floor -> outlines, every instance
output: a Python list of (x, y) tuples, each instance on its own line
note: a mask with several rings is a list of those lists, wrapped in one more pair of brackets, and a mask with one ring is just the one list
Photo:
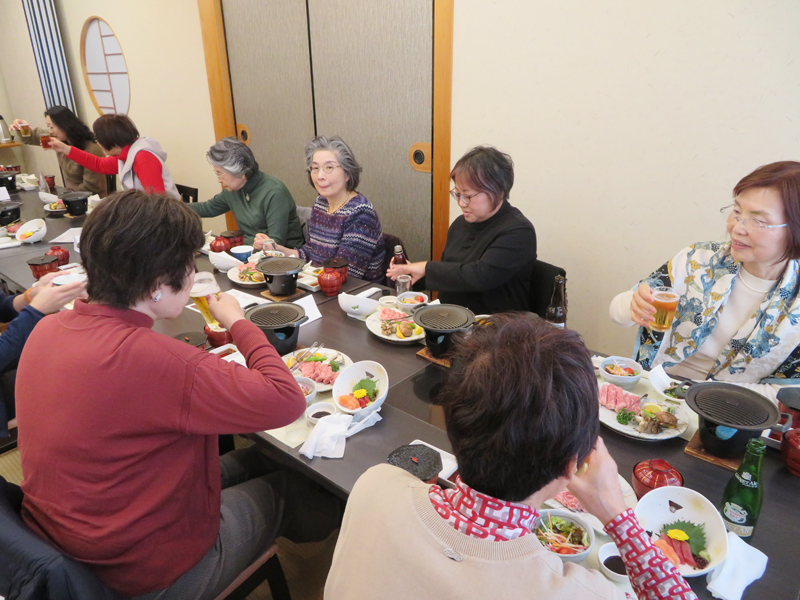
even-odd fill
[[(333, 553), (338, 537), (338, 530), (322, 543), (295, 544), (285, 539), (278, 539), (279, 550), (278, 554), (292, 595), (293, 600), (322, 600), (324, 584), (331, 564)], [(18, 484), (22, 481), (22, 472), (19, 451), (15, 449), (0, 456), (0, 475), (10, 482)], [(248, 596), (248, 600), (270, 600), (272, 596), (266, 581)], [(246, 445), (237, 438), (237, 447)]]

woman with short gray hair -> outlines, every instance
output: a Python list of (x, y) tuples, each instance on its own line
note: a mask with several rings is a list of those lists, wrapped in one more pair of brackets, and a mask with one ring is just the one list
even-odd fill
[(205, 202), (188, 204), (190, 208), (204, 218), (215, 217), (232, 210), (238, 226), (244, 233), (244, 243), (252, 244), (257, 234), (267, 234), (272, 238), (288, 245), (301, 245), (304, 241), (301, 223), (297, 215), (296, 206), (291, 194), (282, 181), (261, 171), (253, 153), (247, 145), (232, 137), (227, 137), (212, 145), (207, 153), (207, 158), (223, 188), (222, 192)]
[(305, 150), (306, 166), (309, 180), (319, 194), (314, 204), (308, 226), (309, 238), (303, 246), (286, 247), (270, 236), (257, 236), (254, 244), (257, 249), (270, 244), (288, 255), (297, 256), (318, 266), (329, 258), (346, 258), (349, 262), (349, 273), (356, 277), (376, 282), (383, 278), (382, 268), (385, 254), (382, 231), (379, 218), (372, 204), (356, 189), (359, 183), (361, 168), (349, 146), (338, 136), (330, 137), (319, 136), (310, 141)]

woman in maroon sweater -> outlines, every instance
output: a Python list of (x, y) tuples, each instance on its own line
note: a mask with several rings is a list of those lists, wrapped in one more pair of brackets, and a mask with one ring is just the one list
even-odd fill
[(254, 449), (218, 455), (218, 434), (261, 431), (292, 423), (305, 410), (305, 398), (274, 348), (256, 326), (245, 320), (237, 300), (226, 294), (208, 298), (211, 313), (228, 330), (247, 361), (247, 368), (151, 330), (154, 320), (177, 317), (187, 304), (194, 279), (194, 255), (204, 242), (200, 218), (177, 199), (131, 190), (108, 197), (88, 218), (82, 233), (81, 254), (88, 277), (88, 301), (76, 300), (75, 309), (44, 318), (30, 337), (18, 367), (18, 428), (24, 478), (23, 520), (36, 532), (91, 569), (104, 583), (126, 597), (159, 591), (158, 598), (213, 598), (281, 534), (299, 542), (324, 538), (338, 523), (340, 503), (294, 472), (281, 471)]

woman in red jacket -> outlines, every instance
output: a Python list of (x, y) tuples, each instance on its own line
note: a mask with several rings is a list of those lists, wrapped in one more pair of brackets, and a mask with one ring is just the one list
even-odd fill
[(121, 114), (107, 114), (98, 118), (93, 124), (93, 130), (97, 141), (108, 156), (101, 158), (52, 138), (50, 148), (90, 170), (107, 175), (119, 174), (121, 190), (138, 189), (153, 193), (165, 193), (181, 198), (165, 162), (168, 155), (155, 139), (145, 136), (140, 136), (137, 128), (130, 118)]

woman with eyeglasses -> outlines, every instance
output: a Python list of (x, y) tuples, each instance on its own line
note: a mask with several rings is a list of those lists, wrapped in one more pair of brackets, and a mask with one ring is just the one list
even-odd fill
[(206, 156), (224, 190), (206, 202), (189, 203), (188, 207), (204, 218), (219, 216), (231, 211), (236, 219), (237, 227), (244, 232), (244, 243), (253, 244), (256, 234), (264, 232), (277, 243), (293, 247), (301, 245), (304, 241), (301, 224), (292, 195), (282, 181), (261, 171), (253, 153), (247, 145), (231, 136), (212, 144)]
[(290, 256), (297, 256), (318, 266), (327, 259), (339, 257), (349, 259), (348, 274), (371, 281), (381, 280), (385, 252), (380, 221), (372, 203), (357, 191), (361, 169), (348, 145), (338, 136), (331, 137), (317, 136), (306, 146), (305, 155), (309, 180), (319, 195), (316, 199), (308, 225), (308, 239), (305, 244), (294, 249), (277, 244), (268, 235), (258, 234), (255, 238), (254, 245), (255, 249), (274, 248)]
[[(683, 250), (631, 290), (615, 296), (610, 307), (611, 319), (624, 326), (640, 325), (634, 354), (645, 368), (662, 365), (668, 373), (700, 381), (712, 379), (743, 384), (775, 400), (778, 388), (774, 384), (800, 382), (800, 287), (800, 162), (783, 161), (760, 167), (739, 181), (733, 191), (734, 203), (720, 210), (726, 215), (729, 241), (697, 243)], [(670, 331), (662, 333), (648, 329), (654, 320), (653, 287), (670, 286), (681, 297)]]
[(450, 226), (445, 247), (440, 261), (425, 261), (400, 265), (392, 263), (386, 274), (393, 280), (404, 274), (410, 275), (414, 283), (423, 279), (418, 287), (438, 291), (441, 302), (462, 305), (477, 314), (488, 314), (507, 311), (528, 311), (530, 304), (530, 275), (536, 256), (536, 234), (533, 225), (520, 211), (509, 203), (509, 193), (514, 181), (513, 161), (510, 156), (488, 146), (477, 146), (461, 157), (449, 174), (455, 185), (451, 195), (463, 213)]

